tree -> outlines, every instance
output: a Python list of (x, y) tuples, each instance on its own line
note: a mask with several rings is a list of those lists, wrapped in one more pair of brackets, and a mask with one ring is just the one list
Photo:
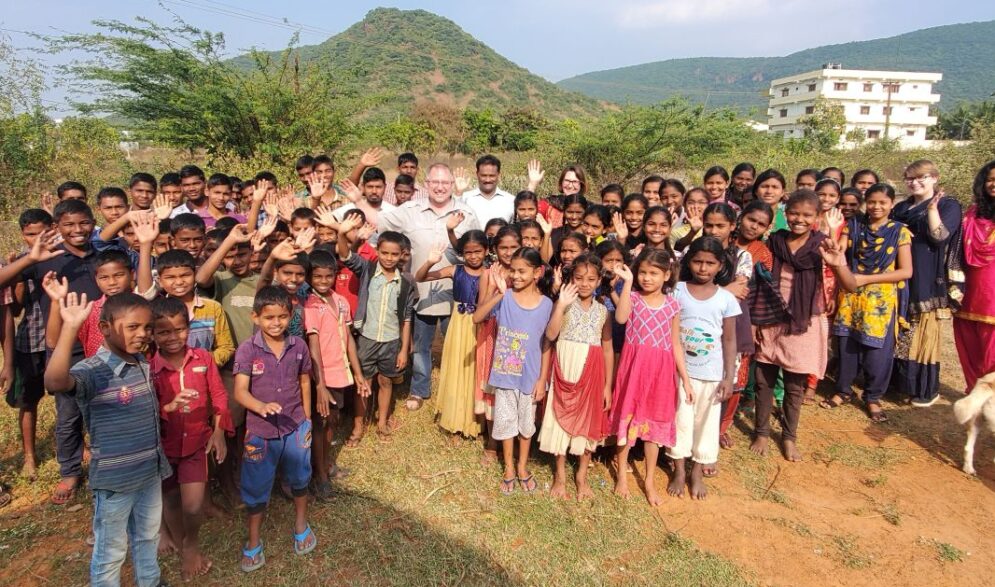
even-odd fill
[(972, 128), (977, 124), (995, 123), (995, 101), (983, 101), (974, 103), (961, 103), (951, 110), (937, 112), (937, 124), (929, 129), (930, 138), (940, 140), (972, 140)]
[(820, 97), (815, 102), (813, 113), (802, 117), (799, 121), (804, 127), (805, 139), (812, 147), (822, 150), (829, 150), (838, 147), (840, 139), (846, 128), (846, 118), (843, 105)]

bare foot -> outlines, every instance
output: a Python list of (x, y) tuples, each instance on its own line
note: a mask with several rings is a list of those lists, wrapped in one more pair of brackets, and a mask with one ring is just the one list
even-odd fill
[(208, 558), (203, 556), (197, 547), (184, 547), (182, 554), (181, 578), (185, 582), (189, 582), (198, 576), (202, 576), (209, 572), (213, 564)]
[(36, 480), (37, 476), (37, 469), (36, 464), (32, 461), (25, 461), (20, 473), (22, 477), (32, 482)]
[(629, 498), (631, 494), (628, 486), (628, 482), (626, 476), (625, 478), (625, 473), (620, 473), (619, 478), (616, 483), (614, 491), (615, 491), (615, 494), (623, 498)]
[(692, 468), (690, 476), (689, 492), (692, 499), (700, 500), (705, 498), (707, 495), (707, 489), (704, 480), (704, 472), (702, 464), (695, 463)]
[(589, 499), (593, 499), (594, 495), (592, 490), (588, 484), (586, 478), (586, 477), (576, 476), (577, 500), (580, 501), (584, 501)]
[(559, 479), (554, 481), (549, 492), (549, 496), (554, 499), (566, 499), (567, 496), (564, 481)]
[(178, 551), (177, 547), (168, 531), (164, 526), (160, 531), (160, 535), (158, 547), (158, 556), (163, 557), (175, 553)]
[(766, 454), (769, 438), (765, 436), (759, 436), (755, 438), (750, 446), (750, 450), (758, 455), (765, 456)]
[(783, 442), (783, 453), (785, 459), (791, 462), (799, 462), (803, 460), (800, 452), (797, 447), (795, 441), (785, 439)]
[(497, 450), (485, 450), (480, 460), (480, 464), (483, 466), (489, 466), (495, 464), (497, 461)]
[(651, 484), (647, 484), (645, 488), (646, 492), (646, 497), (649, 504), (653, 507), (657, 507), (662, 504), (662, 500), (655, 488), (655, 485)]
[(667, 487), (667, 493), (674, 497), (683, 497), (686, 480), (686, 473), (683, 464), (683, 459), (679, 464), (675, 462), (674, 474)]

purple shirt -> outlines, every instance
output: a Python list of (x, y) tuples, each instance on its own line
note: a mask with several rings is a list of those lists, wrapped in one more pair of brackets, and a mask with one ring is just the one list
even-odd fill
[(493, 387), (518, 390), (522, 395), (531, 395), (534, 387), (540, 376), (542, 352), (541, 343), (554, 306), (549, 298), (542, 296), (537, 307), (530, 309), (522, 308), (515, 300), (512, 289), (508, 289), (499, 303), (492, 311), (497, 320), (497, 330), (492, 367), (488, 382)]
[(310, 373), (312, 365), (307, 345), (300, 337), (286, 336), (281, 357), (277, 358), (266, 344), (261, 333), (257, 332), (249, 339), (240, 344), (235, 355), (233, 372), (250, 376), (249, 391), (253, 397), (264, 403), (276, 402), (282, 406), (282, 413), (265, 418), (251, 411), (247, 411), (246, 424), (248, 434), (267, 439), (282, 437), (295, 430), (305, 418), (300, 385), (300, 375)]

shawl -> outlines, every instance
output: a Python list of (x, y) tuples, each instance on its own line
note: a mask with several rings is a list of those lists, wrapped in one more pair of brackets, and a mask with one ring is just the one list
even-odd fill
[(787, 333), (791, 335), (802, 334), (807, 331), (812, 317), (818, 310), (817, 297), (822, 295), (821, 287), (823, 264), (819, 246), (827, 237), (820, 232), (811, 232), (807, 241), (802, 247), (792, 254), (788, 245), (788, 231), (782, 230), (771, 235), (768, 244), (773, 256), (773, 276), (776, 284), (780, 283), (782, 269), (786, 263), (794, 269), (791, 292), (787, 301), (787, 310), (789, 317)]
[(572, 383), (566, 381), (561, 371), (558, 360), (554, 360), (553, 382), (555, 387), (552, 404), (556, 419), (561, 428), (571, 436), (577, 436), (599, 442), (606, 438), (609, 428), (607, 413), (604, 409), (602, 392), (605, 382), (605, 363), (602, 347), (590, 345), (584, 368), (578, 381)]

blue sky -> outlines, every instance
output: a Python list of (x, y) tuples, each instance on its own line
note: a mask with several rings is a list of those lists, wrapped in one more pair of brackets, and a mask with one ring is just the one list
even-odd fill
[[(92, 31), (92, 19), (130, 20), (137, 15), (166, 19), (170, 9), (195, 26), (224, 33), (232, 55), (248, 48), (283, 49), (297, 24), (302, 25), (301, 44), (316, 44), (356, 22), (375, 6), (424, 9), (448, 18), (510, 60), (553, 81), (587, 72), (672, 58), (706, 56), (775, 56), (821, 45), (885, 37), (932, 26), (995, 19), (995, 3), (985, 0), (944, 0), (941, 11), (935, 1), (915, 0), (501, 0), (494, 2), (423, 0), (416, 2), (323, 2), (292, 0), (269, 2), (258, 0), (161, 0), (92, 0), (85, 2), (62, 0), (10, 1), (0, 14), (0, 33), (8, 35), (16, 47), (30, 48), (37, 43), (15, 30), (46, 34)], [(64, 90), (52, 87), (45, 97), (56, 111)], [(275, 26), (274, 19), (294, 23)], [(41, 56), (42, 61), (52, 63), (52, 56)]]

